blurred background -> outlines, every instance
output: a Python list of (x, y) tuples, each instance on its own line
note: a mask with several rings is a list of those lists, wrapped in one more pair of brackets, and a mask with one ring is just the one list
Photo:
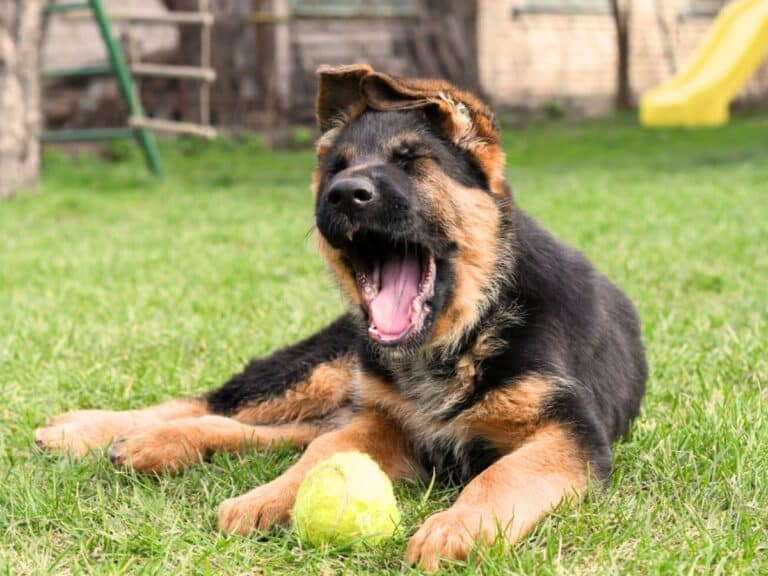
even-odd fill
[[(634, 0), (617, 4), (627, 22), (617, 21), (613, 0), (213, 0), (208, 8), (212, 14), (210, 65), (217, 77), (210, 87), (210, 120), (215, 126), (232, 130), (260, 130), (313, 121), (315, 70), (321, 64), (368, 62), (375, 68), (395, 75), (441, 77), (484, 95), (497, 109), (522, 121), (541, 109), (551, 114), (603, 115), (636, 103), (640, 94), (673, 75), (684, 64), (708, 30), (725, 0)], [(130, 61), (194, 66), (201, 64), (201, 32), (199, 27), (123, 21), (120, 15), (200, 10), (198, 0), (105, 0), (106, 9), (116, 16), (113, 25)], [(42, 103), (47, 128), (91, 127), (125, 123), (128, 114), (113, 78), (88, 77), (46, 80)], [(96, 66), (106, 62), (106, 52), (97, 27), (86, 13), (49, 18), (43, 37), (42, 64), (47, 69)], [(198, 120), (200, 109), (199, 80), (150, 77), (139, 82), (141, 99), (148, 117)], [(737, 98), (736, 106), (756, 106), (768, 103), (768, 66), (766, 62)], [(625, 91), (617, 103), (617, 91)]]
[(727, 122), (730, 109), (759, 108), (768, 105), (768, 3), (764, 0), (222, 0), (5, 0), (0, 7), (0, 100), (4, 122), (0, 129), (0, 196), (36, 185), (40, 154), (38, 141), (58, 143), (89, 142), (136, 137), (152, 173), (163, 175), (162, 164), (154, 142), (154, 135), (189, 135), (212, 138), (221, 133), (233, 135), (254, 134), (268, 149), (310, 144), (314, 137), (314, 99), (317, 66), (366, 62), (378, 70), (399, 76), (443, 78), (484, 98), (508, 125), (521, 125), (538, 116), (554, 119), (603, 116), (640, 107), (640, 121), (645, 126), (720, 125)]

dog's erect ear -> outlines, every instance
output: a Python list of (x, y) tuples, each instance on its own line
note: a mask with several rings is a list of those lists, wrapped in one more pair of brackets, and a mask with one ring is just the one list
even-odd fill
[(323, 132), (345, 123), (350, 119), (362, 113), (366, 106), (365, 100), (361, 90), (361, 80), (366, 76), (373, 73), (373, 69), (364, 63), (337, 67), (322, 66), (318, 69), (319, 81), (316, 104), (316, 109), (318, 124)]
[(444, 134), (459, 145), (469, 144), (472, 139), (482, 139), (488, 143), (498, 143), (499, 133), (493, 115), (487, 107), (472, 94), (459, 90), (447, 82), (438, 80), (410, 79), (402, 79), (379, 73), (372, 72), (361, 79), (361, 88), (367, 104), (372, 109), (387, 110), (423, 109), (431, 119), (437, 120), (439, 127)]

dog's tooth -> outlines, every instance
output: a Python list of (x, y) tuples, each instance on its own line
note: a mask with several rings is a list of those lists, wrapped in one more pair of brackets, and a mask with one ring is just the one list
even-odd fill
[(347, 239), (351, 242), (353, 241), (354, 230), (349, 230), (346, 234)]

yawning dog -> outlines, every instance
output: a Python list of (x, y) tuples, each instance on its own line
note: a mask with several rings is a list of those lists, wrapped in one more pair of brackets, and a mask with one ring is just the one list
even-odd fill
[(215, 391), (145, 409), (122, 412), (87, 410), (66, 413), (35, 433), (39, 445), (83, 454), (90, 448), (109, 444), (113, 463), (143, 471), (178, 470), (215, 452), (286, 443), (307, 448), (299, 461), (279, 478), (219, 506), (219, 529), (244, 534), (289, 520), (297, 489), (309, 468), (338, 451), (356, 450), (368, 453), (393, 480), (408, 475), (438, 476), (464, 484), (454, 505), (428, 518), (411, 538), (405, 559), (433, 570), (441, 558), (464, 559), (473, 546), (492, 542), (499, 534), (511, 544), (523, 537), (538, 520), (561, 501), (583, 495), (592, 477), (605, 482), (611, 470), (611, 441), (625, 433), (639, 409), (647, 372), (637, 313), (628, 298), (577, 251), (561, 243), (518, 208), (508, 187), (498, 127), (489, 109), (475, 97), (441, 81), (400, 79), (358, 65), (320, 70), (316, 113), (321, 131), (313, 180), (317, 243), (348, 304), (348, 312), (314, 336), (253, 362)]

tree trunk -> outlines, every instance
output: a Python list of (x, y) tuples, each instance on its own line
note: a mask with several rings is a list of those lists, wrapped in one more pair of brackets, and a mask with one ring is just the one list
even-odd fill
[(40, 120), (39, 97), (39, 53), (41, 22), (41, 0), (0, 0), (0, 198), (7, 197), (21, 189), (34, 189), (37, 183), (39, 164), (39, 132)]
[(632, 94), (630, 80), (630, 24), (631, 0), (611, 0), (611, 6), (615, 26), (617, 42), (617, 68), (616, 107), (620, 110), (629, 110), (632, 106)]

